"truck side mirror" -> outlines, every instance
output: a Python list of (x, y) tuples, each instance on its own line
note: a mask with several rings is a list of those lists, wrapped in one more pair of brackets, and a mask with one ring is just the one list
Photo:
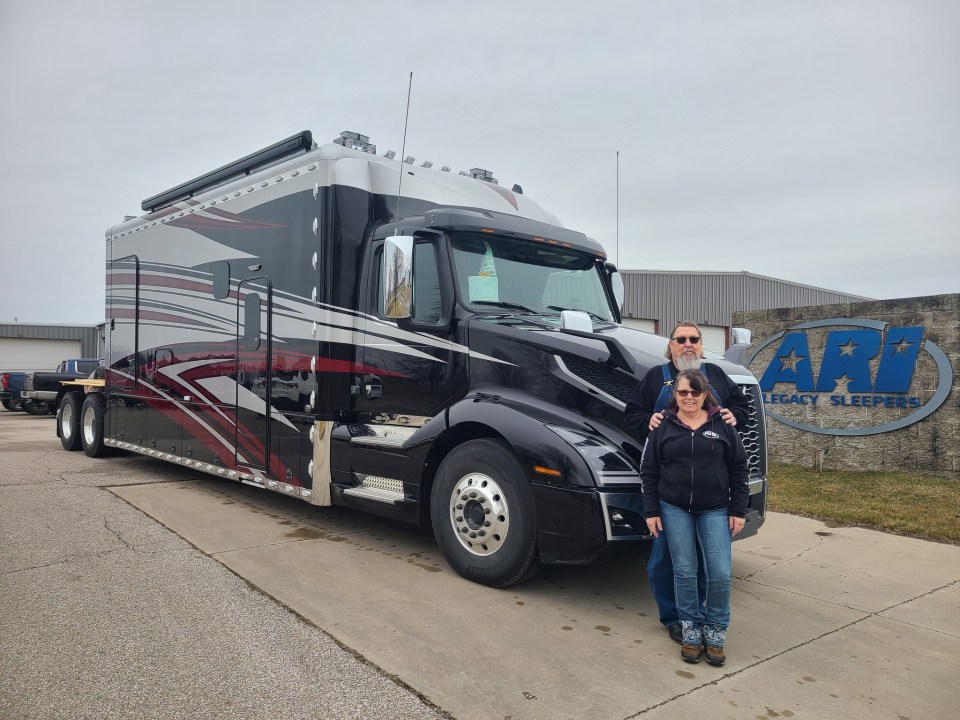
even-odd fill
[(413, 260), (414, 236), (390, 236), (385, 239), (383, 253), (383, 264), (380, 275), (383, 291), (380, 295), (383, 299), (382, 316), (393, 319), (406, 319), (412, 317), (413, 307)]
[(604, 266), (608, 273), (611, 287), (618, 311), (622, 311), (625, 295), (624, 283), (621, 274), (617, 271), (616, 267), (609, 263)]

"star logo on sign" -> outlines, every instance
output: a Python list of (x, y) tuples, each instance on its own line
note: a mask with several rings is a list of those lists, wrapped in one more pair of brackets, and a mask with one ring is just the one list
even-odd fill
[(905, 339), (901, 339), (899, 342), (892, 345), (893, 350), (892, 354), (903, 354), (907, 353), (907, 351), (914, 343), (906, 341)]
[(805, 356), (798, 356), (795, 351), (795, 349), (791, 349), (790, 354), (783, 356), (777, 356), (781, 363), (781, 371), (785, 369), (796, 371), (797, 365), (799, 361), (805, 359)]
[(852, 339), (849, 339), (846, 344), (837, 346), (841, 350), (841, 355), (848, 356), (852, 356), (855, 349), (860, 346), (853, 343)]
[(835, 386), (834, 392), (845, 394), (849, 392), (848, 388), (848, 384), (856, 378), (848, 378), (845, 373), (843, 375), (837, 378), (834, 378)]

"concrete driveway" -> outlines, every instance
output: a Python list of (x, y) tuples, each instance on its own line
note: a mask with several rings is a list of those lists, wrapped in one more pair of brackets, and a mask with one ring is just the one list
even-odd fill
[[(34, 437), (10, 458), (27, 465), (54, 461), (65, 468), (59, 477), (96, 477), (96, 493), (111, 493), (154, 520), (151, 532), (160, 546), (181, 547), (185, 539), (197, 562), (212, 559), (247, 582), (227, 592), (242, 595), (254, 588), (268, 606), (292, 609), (320, 645), (330, 636), (364, 663), (357, 668), (396, 683), (393, 690), (428, 701), (415, 712), (440, 711), (460, 719), (688, 717), (953, 718), (959, 699), (960, 548), (852, 528), (828, 528), (814, 520), (772, 513), (758, 537), (735, 543), (732, 622), (724, 668), (685, 664), (659, 624), (645, 583), (643, 554), (626, 552), (590, 567), (549, 567), (536, 579), (506, 590), (493, 590), (464, 581), (446, 567), (432, 539), (412, 529), (348, 510), (314, 508), (291, 498), (203, 476), (138, 456), (95, 460), (61, 451), (55, 436)], [(4, 528), (18, 492), (1, 485)], [(66, 517), (70, 537), (84, 544), (83, 518)], [(17, 589), (6, 587), (12, 572), (3, 561), (3, 602), (20, 600)], [(157, 553), (138, 553), (134, 559), (141, 574), (157, 562)], [(320, 684), (354, 670), (320, 670), (308, 680)], [(0, 698), (9, 701), (13, 689), (6, 660)], [(273, 669), (279, 678), (300, 671), (275, 657)], [(70, 634), (83, 636), (90, 618), (73, 617)], [(56, 672), (61, 661), (53, 657), (31, 673)], [(17, 444), (0, 415), (0, 442)], [(17, 522), (18, 533), (39, 532), (25, 520)], [(138, 575), (119, 574), (115, 583), (137, 582)], [(207, 621), (216, 625), (219, 612), (211, 612)], [(42, 516), (42, 499), (31, 510)], [(404, 708), (395, 717), (415, 717)]]

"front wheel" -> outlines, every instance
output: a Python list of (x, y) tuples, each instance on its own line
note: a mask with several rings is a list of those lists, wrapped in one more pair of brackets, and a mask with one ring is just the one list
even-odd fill
[(529, 482), (518, 460), (502, 441), (483, 439), (468, 442), (454, 449), (440, 464), (431, 494), (431, 519), (435, 536), (444, 558), (458, 574), (469, 580), (493, 587), (504, 587), (520, 582), (536, 573), (540, 566), (536, 540), (536, 522), (533, 496)]
[(83, 401), (80, 417), (80, 435), (83, 449), (86, 455), (92, 458), (101, 456), (105, 453), (104, 436), (104, 399), (99, 393), (89, 393)]
[(71, 392), (63, 397), (57, 412), (58, 434), (64, 449), (70, 451), (80, 450), (81, 446), (81, 440), (80, 423), (82, 394)]

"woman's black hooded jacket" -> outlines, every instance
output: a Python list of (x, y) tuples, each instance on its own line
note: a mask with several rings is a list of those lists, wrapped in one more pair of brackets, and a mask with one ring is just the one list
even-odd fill
[(718, 408), (712, 408), (707, 420), (697, 430), (691, 430), (679, 420), (675, 410), (667, 411), (661, 424), (649, 434), (643, 453), (641, 464), (641, 477), (645, 515), (649, 517), (660, 516), (660, 500), (688, 511), (702, 511), (727, 507), (730, 516), (745, 517), (749, 496), (747, 456), (736, 428), (723, 422)]

